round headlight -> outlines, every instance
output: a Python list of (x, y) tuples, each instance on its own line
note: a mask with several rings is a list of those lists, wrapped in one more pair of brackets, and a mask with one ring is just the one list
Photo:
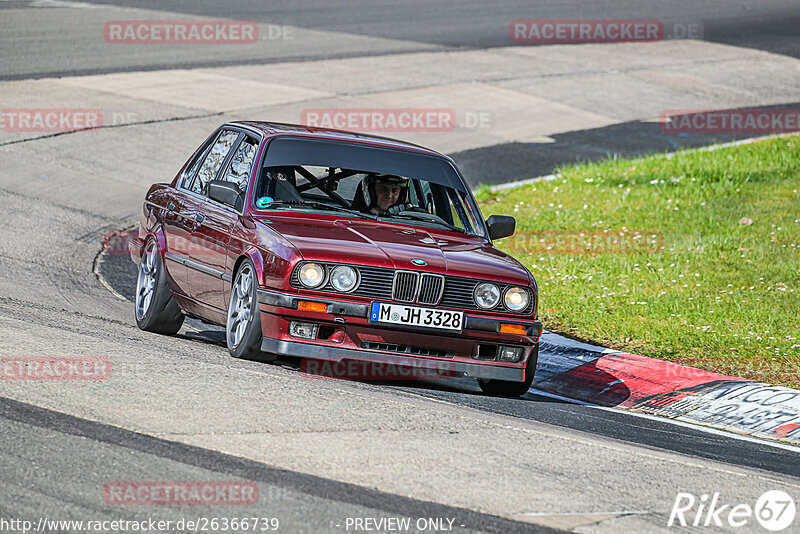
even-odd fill
[(322, 265), (315, 263), (307, 263), (300, 268), (299, 277), (300, 282), (307, 287), (312, 288), (320, 286), (325, 280), (325, 270)]
[(498, 304), (500, 297), (500, 290), (496, 285), (489, 283), (482, 283), (477, 285), (474, 292), (474, 300), (479, 307), (486, 309), (494, 308)]
[(511, 287), (505, 292), (504, 301), (505, 306), (509, 309), (516, 312), (524, 310), (528, 306), (530, 298), (529, 293), (524, 289), (517, 287)]
[(346, 292), (352, 291), (355, 287), (358, 281), (358, 276), (355, 270), (351, 267), (343, 265), (338, 265), (331, 270), (330, 278), (331, 284), (337, 291)]

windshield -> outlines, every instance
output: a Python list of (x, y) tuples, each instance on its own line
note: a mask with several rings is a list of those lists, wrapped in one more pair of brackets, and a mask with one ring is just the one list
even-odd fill
[[(276, 155), (270, 152), (287, 146), (271, 143), (253, 193), (253, 206), (256, 210), (335, 211), (347, 217), (362, 217), (428, 228), (438, 228), (486, 238), (485, 228), (475, 201), (458, 174), (446, 160), (404, 151), (379, 149), (366, 146), (366, 150), (380, 153), (381, 158), (375, 158), (374, 153), (364, 159), (364, 147), (358, 145), (355, 153), (349, 153), (353, 143), (325, 142), (326, 145), (339, 145), (340, 150), (329, 150), (328, 158), (338, 164), (348, 164), (347, 168), (321, 164), (320, 150), (309, 150), (307, 154), (302, 148), (318, 148), (315, 138), (292, 144), (291, 151), (282, 150)], [(367, 168), (354, 166), (359, 161), (365, 161)]]

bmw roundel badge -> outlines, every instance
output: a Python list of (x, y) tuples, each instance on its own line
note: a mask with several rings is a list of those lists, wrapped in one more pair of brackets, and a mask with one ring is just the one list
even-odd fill
[(413, 259), (412, 258), (411, 263), (418, 266), (426, 266), (427, 264), (428, 263), (423, 260), (419, 259)]

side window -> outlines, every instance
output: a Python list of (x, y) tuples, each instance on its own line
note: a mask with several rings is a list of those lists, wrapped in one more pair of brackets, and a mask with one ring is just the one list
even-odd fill
[(239, 133), (234, 131), (226, 130), (221, 133), (209, 151), (192, 184), (190, 189), (195, 192), (203, 195), (207, 194), (207, 184), (216, 177), (222, 164), (236, 139), (238, 138)]
[(180, 185), (183, 189), (190, 189), (191, 183), (204, 160), (210, 148), (210, 145), (206, 145), (189, 167), (184, 173)]
[(254, 158), (256, 153), (257, 143), (258, 142), (249, 137), (245, 137), (236, 150), (232, 158), (225, 174), (223, 180), (234, 183), (239, 187), (240, 191), (246, 191), (248, 186)]

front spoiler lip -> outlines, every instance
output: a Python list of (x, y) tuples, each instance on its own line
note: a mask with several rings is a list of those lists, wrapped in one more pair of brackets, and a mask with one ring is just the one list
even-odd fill
[[(291, 309), (297, 309), (297, 302), (301, 300), (328, 303), (327, 313), (335, 315), (365, 318), (369, 317), (369, 304), (335, 301), (331, 304), (332, 299), (323, 299), (315, 297), (305, 297), (290, 295), (275, 291), (259, 289), (257, 293), (257, 298), (260, 303), (273, 306)], [(500, 324), (516, 324), (526, 327), (526, 335), (538, 340), (542, 332), (543, 326), (541, 322), (537, 321), (522, 322), (511, 318), (507, 319), (493, 319), (469, 316), (465, 311), (465, 319), (464, 330), (473, 330), (500, 333)]]
[(286, 356), (333, 361), (348, 360), (356, 360), (411, 367), (439, 370), (444, 370), (461, 375), (466, 378), (487, 379), (520, 382), (524, 381), (524, 368), (503, 367), (465, 362), (445, 361), (386, 354), (381, 352), (315, 345), (310, 343), (287, 341), (264, 337), (260, 349), (265, 352)]

